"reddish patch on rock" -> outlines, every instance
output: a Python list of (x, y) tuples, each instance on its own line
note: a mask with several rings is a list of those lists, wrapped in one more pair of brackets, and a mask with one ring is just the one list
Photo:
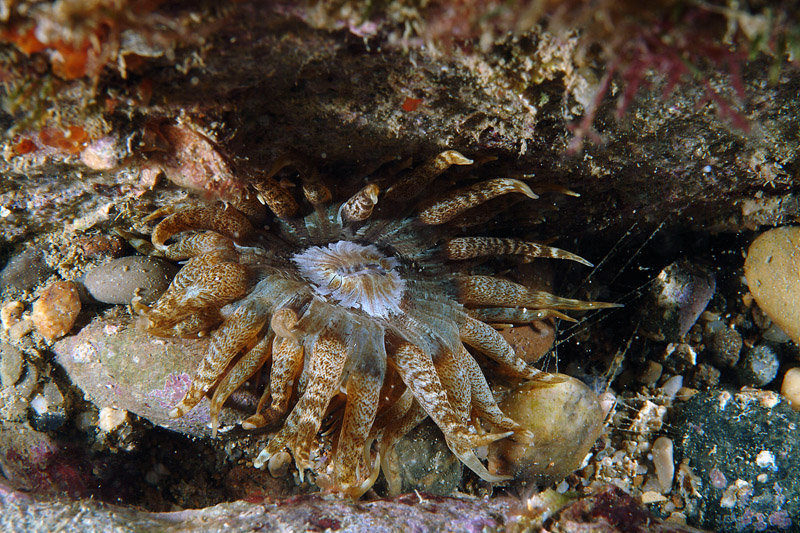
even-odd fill
[(411, 112), (415, 111), (422, 102), (422, 99), (413, 98), (409, 97), (406, 97), (402, 105), (402, 109), (407, 112)]
[[(180, 186), (202, 192), (210, 197), (225, 200), (233, 200), (240, 197), (245, 184), (234, 176), (229, 164), (218, 148), (209, 138), (187, 126), (179, 125), (163, 124), (158, 127), (153, 139), (156, 153), (168, 147), (166, 151), (158, 154), (154, 159), (169, 180)], [(167, 141), (167, 147), (162, 147), (162, 139)]]

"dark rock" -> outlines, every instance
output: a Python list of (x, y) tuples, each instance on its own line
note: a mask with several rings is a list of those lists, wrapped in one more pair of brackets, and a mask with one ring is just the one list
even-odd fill
[(716, 283), (714, 274), (699, 266), (683, 259), (673, 263), (664, 269), (654, 281), (650, 296), (646, 301), (642, 310), (643, 321), (641, 326), (655, 340), (671, 342), (677, 341), (687, 333), (705, 309), (715, 292)]
[(780, 365), (776, 351), (771, 346), (764, 344), (759, 344), (750, 349), (744, 356), (737, 366), (737, 370), (741, 384), (756, 387), (761, 387), (768, 384), (774, 380), (776, 376)]
[(9, 287), (16, 290), (23, 291), (27, 291), (31, 290), (38, 284), (44, 280), (52, 271), (46, 264), (41, 250), (36, 247), (30, 247), (13, 256), (0, 273), (0, 287)]
[[(449, 450), (440, 429), (429, 419), (428, 418), (399, 440), (395, 447), (395, 458), (389, 462), (397, 468), (402, 493), (417, 491), (440, 495), (451, 495), (458, 489), (463, 475), (464, 465)], [(382, 475), (375, 489), (380, 493), (387, 492), (385, 479)]]
[(711, 335), (710, 341), (708, 346), (714, 357), (715, 362), (723, 367), (735, 367), (738, 361), (743, 343), (741, 335), (735, 330), (723, 326)]
[(724, 390), (696, 394), (679, 409), (675, 426), (677, 459), (686, 462), (700, 481), (697, 495), (688, 494), (685, 512), (691, 521), (716, 531), (795, 531), (800, 521), (800, 466), (796, 459), (800, 451), (800, 438), (796, 429), (800, 423), (800, 413), (796, 412), (774, 392), (762, 391), (742, 392), (732, 395)]
[(721, 373), (717, 368), (705, 363), (700, 363), (695, 369), (692, 375), (691, 385), (695, 388), (705, 390), (714, 388), (719, 384)]

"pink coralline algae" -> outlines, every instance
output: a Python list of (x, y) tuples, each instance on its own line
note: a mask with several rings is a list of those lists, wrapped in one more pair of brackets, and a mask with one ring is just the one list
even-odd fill
[(174, 373), (168, 375), (165, 380), (165, 384), (163, 389), (155, 389), (148, 393), (147, 396), (155, 398), (163, 409), (170, 409), (180, 401), (189, 389), (192, 379), (190, 375), (184, 372), (180, 374)]

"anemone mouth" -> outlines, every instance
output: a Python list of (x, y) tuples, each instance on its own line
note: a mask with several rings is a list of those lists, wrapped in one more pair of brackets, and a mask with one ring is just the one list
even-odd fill
[(396, 258), (383, 254), (375, 245), (362, 245), (350, 241), (342, 240), (323, 246), (312, 246), (294, 255), (292, 259), (299, 271), (313, 286), (316, 293), (327, 298), (344, 307), (361, 310), (370, 316), (384, 318), (394, 315), (402, 314), (401, 304), (406, 284), (397, 270), (400, 265)]

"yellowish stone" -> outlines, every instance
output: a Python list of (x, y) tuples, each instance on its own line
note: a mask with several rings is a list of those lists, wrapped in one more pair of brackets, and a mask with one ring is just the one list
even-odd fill
[(795, 342), (800, 342), (800, 226), (774, 228), (759, 236), (750, 246), (745, 264), (745, 274), (750, 291), (761, 309)]
[(494, 474), (509, 475), (541, 485), (561, 480), (579, 467), (603, 429), (604, 412), (598, 395), (582, 382), (569, 376), (557, 374), (548, 381), (526, 381), (501, 402), (500, 407), (505, 413), (534, 434), (533, 444), (527, 445), (506, 438), (489, 445), (489, 470)]

